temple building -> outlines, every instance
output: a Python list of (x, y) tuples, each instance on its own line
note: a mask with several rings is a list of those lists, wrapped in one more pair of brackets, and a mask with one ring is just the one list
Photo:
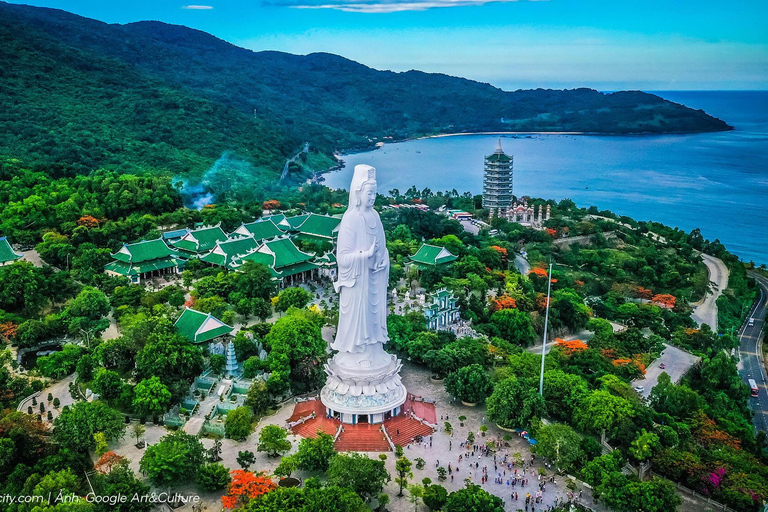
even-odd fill
[(236, 237), (240, 236), (249, 237), (253, 237), (255, 240), (260, 241), (283, 235), (284, 231), (279, 228), (272, 219), (260, 219), (253, 222), (243, 224), (234, 231), (231, 236)]
[(429, 300), (425, 305), (423, 311), (427, 324), (427, 328), (431, 330), (449, 330), (450, 325), (460, 320), (460, 312), (456, 303), (456, 299), (453, 293), (444, 288), (440, 288), (435, 293), (430, 295)]
[(341, 220), (340, 218), (324, 215), (310, 214), (302, 223), (295, 228), (298, 234), (299, 239), (317, 242), (326, 242), (334, 244), (338, 231)]
[(539, 229), (543, 229), (543, 222), (550, 219), (551, 209), (550, 205), (542, 205), (530, 206), (527, 202), (525, 198), (519, 201), (514, 203), (510, 208), (499, 211), (498, 215), (513, 223), (517, 223), (523, 226)]
[(450, 264), (458, 258), (444, 247), (423, 243), (416, 253), (409, 257), (408, 265), (414, 266), (419, 270), (431, 267), (439, 267)]
[(105, 266), (106, 273), (110, 275), (120, 275), (128, 277), (134, 283), (138, 283), (145, 279), (168, 274), (176, 274), (181, 272), (185, 260), (181, 258), (180, 254), (172, 250), (162, 239), (158, 239), (129, 244), (124, 244), (122, 248), (111, 256), (115, 260)]
[(192, 230), (188, 230), (181, 238), (168, 242), (185, 258), (197, 258), (212, 250), (218, 242), (228, 240), (228, 236), (219, 225)]
[(210, 264), (227, 268), (233, 270), (242, 264), (240, 260), (247, 255), (257, 250), (259, 246), (259, 242), (251, 235), (219, 242), (218, 241), (211, 251), (200, 258), (203, 261)]
[(189, 308), (185, 308), (180, 316), (174, 324), (178, 332), (193, 343), (197, 344), (210, 342), (227, 335), (232, 335), (233, 327), (226, 324), (209, 313), (205, 313)]
[(311, 261), (314, 257), (313, 255), (299, 250), (288, 236), (266, 241), (255, 251), (251, 252), (233, 263), (232, 268), (236, 269), (247, 261), (252, 261), (263, 264), (269, 268), (273, 275), (274, 279), (278, 280), (281, 286), (292, 286), (299, 283), (308, 281), (319, 276), (320, 265)]
[(502, 211), (511, 207), (514, 199), (513, 194), (513, 158), (503, 153), (500, 138), (497, 147), (493, 154), (485, 157), (485, 164), (483, 186), (483, 208), (489, 209), (492, 216), (497, 215)]
[(15, 252), (6, 237), (0, 237), (0, 266), (4, 266), (12, 263), (23, 257), (23, 255)]

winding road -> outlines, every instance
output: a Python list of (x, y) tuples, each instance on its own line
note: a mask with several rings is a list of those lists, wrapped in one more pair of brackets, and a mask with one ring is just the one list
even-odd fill
[[(768, 432), (768, 384), (762, 356), (762, 340), (765, 323), (766, 312), (768, 308), (768, 279), (753, 273), (749, 275), (757, 281), (760, 294), (749, 314), (745, 323), (739, 330), (739, 373), (746, 384), (749, 379), (754, 379), (758, 385), (759, 395), (750, 399), (750, 408), (754, 411), (753, 424), (756, 430)], [(754, 318), (754, 325), (749, 326), (749, 318)]]
[(722, 293), (728, 286), (729, 271), (723, 261), (718, 258), (705, 254), (701, 254), (703, 260), (708, 269), (710, 282), (714, 284), (713, 292), (708, 292), (703, 301), (699, 304), (694, 306), (692, 317), (700, 326), (705, 323), (709, 325), (713, 331), (717, 332), (718, 324), (717, 318), (718, 312), (716, 302)]

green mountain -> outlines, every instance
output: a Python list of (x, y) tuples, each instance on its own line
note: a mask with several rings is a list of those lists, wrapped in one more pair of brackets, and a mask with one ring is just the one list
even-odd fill
[(730, 129), (726, 123), (703, 113), (640, 91), (605, 94), (589, 89), (503, 91), (491, 85), (444, 75), (410, 71), (402, 73), (375, 70), (339, 56), (320, 53), (301, 56), (277, 52), (255, 52), (237, 47), (198, 30), (156, 22), (111, 25), (62, 11), (0, 2), (0, 152), (55, 175), (79, 174), (102, 167), (132, 172), (162, 170), (178, 174), (200, 175), (224, 153), (245, 161), (260, 179), (274, 183), (284, 163), (307, 140), (318, 153), (309, 157), (313, 167), (327, 165), (332, 151), (368, 146), (381, 137), (403, 138), (437, 133), (484, 131), (580, 131), (606, 133), (704, 132)]

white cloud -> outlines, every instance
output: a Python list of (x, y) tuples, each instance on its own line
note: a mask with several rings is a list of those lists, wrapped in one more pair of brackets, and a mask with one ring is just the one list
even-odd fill
[(185, 5), (181, 7), (182, 9), (191, 10), (209, 10), (213, 9), (213, 6), (205, 5)]
[(433, 8), (446, 7), (453, 7), (482, 5), (495, 2), (513, 2), (518, 0), (390, 0), (372, 0), (368, 2), (347, 2), (320, 4), (306, 3), (297, 3), (295, 4), (287, 3), (290, 7), (300, 9), (333, 9), (348, 12), (371, 13), (385, 13), (409, 11), (422, 11)]

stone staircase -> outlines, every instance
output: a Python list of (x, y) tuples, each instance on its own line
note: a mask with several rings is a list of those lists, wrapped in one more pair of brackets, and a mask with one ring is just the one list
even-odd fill
[(384, 434), (381, 430), (381, 425), (359, 424), (355, 425), (344, 425), (343, 430), (335, 443), (336, 450), (340, 452), (352, 451), (361, 452), (386, 452), (390, 451), (390, 446)]
[(397, 445), (404, 446), (413, 441), (416, 436), (427, 436), (433, 434), (434, 430), (429, 426), (415, 419), (402, 415), (389, 420), (386, 424), (387, 431), (391, 438), (393, 443)]

